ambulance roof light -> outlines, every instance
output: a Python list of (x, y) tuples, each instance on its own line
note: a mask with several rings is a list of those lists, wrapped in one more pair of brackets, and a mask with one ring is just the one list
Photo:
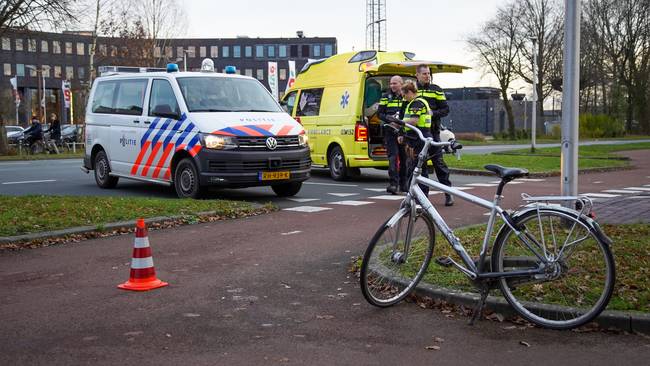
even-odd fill
[(207, 58), (203, 60), (201, 66), (201, 71), (204, 72), (214, 72), (214, 62), (209, 58)]
[(173, 63), (169, 63), (168, 65), (167, 63), (167, 67), (166, 69), (168, 73), (177, 72), (179, 71), (179, 68), (177, 64)]
[(231, 65), (227, 66), (226, 65), (225, 70), (226, 74), (235, 74), (236, 72), (236, 67)]

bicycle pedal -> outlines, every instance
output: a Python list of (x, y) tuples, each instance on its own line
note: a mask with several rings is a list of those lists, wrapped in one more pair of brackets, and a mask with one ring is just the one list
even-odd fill
[(435, 262), (439, 265), (443, 266), (444, 267), (451, 267), (453, 264), (452, 259), (449, 257), (439, 257), (435, 259)]

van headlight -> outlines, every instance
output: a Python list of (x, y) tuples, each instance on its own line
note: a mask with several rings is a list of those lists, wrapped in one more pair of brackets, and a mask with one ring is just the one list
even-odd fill
[(218, 135), (204, 134), (202, 137), (202, 142), (204, 147), (208, 149), (224, 150), (233, 149), (237, 148), (237, 142), (235, 137)]
[(302, 147), (308, 146), (308, 136), (305, 134), (300, 134), (302, 135), (298, 135), (299, 145)]

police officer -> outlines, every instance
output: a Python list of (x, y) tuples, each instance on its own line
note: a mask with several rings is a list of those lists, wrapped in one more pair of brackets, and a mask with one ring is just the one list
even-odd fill
[(391, 78), (389, 83), (390, 91), (383, 94), (380, 100), (378, 110), (378, 116), (382, 122), (384, 134), (384, 141), (387, 151), (389, 166), (388, 172), (389, 176), (389, 185), (386, 190), (388, 193), (397, 194), (398, 190), (404, 191), (408, 191), (407, 178), (407, 160), (404, 145), (398, 142), (399, 130), (403, 122), (399, 119), (403, 101), (401, 89), (403, 85), (403, 79), (396, 75)]
[[(421, 64), (417, 68), (416, 76), (417, 80), (418, 95), (427, 101), (431, 111), (431, 131), (434, 141), (440, 142), (440, 132), (441, 124), (440, 119), (449, 114), (449, 107), (446, 101), (444, 91), (437, 85), (431, 83), (431, 73), (428, 65)], [(443, 159), (443, 150), (439, 147), (432, 147), (431, 153), (433, 153), (432, 160), (436, 175), (439, 182), (448, 186), (452, 185), (449, 179), (449, 169)], [(446, 198), (445, 203), (446, 206), (452, 206), (454, 202), (452, 195), (445, 194)]]

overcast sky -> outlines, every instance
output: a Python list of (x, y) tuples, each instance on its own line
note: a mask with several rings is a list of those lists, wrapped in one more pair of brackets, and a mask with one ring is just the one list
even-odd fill
[[(227, 38), (243, 35), (251, 37), (294, 37), (297, 30), (302, 30), (307, 37), (336, 37), (338, 41), (338, 53), (365, 49), (366, 0), (306, 0), (298, 1), (276, 0), (247, 0), (227, 1), (183, 0), (189, 24), (187, 33), (180, 36)], [(464, 40), (468, 34), (477, 31), (482, 23), (494, 16), (498, 4), (504, 4), (505, 0), (454, 0), (450, 1), (434, 0), (387, 0), (388, 50), (401, 50), (415, 52), (418, 59), (440, 61), (475, 66), (474, 56), (470, 53)], [(468, 86), (496, 86), (490, 77), (483, 77), (483, 71), (475, 69), (461, 74), (434, 75), (434, 80), (444, 88)]]

